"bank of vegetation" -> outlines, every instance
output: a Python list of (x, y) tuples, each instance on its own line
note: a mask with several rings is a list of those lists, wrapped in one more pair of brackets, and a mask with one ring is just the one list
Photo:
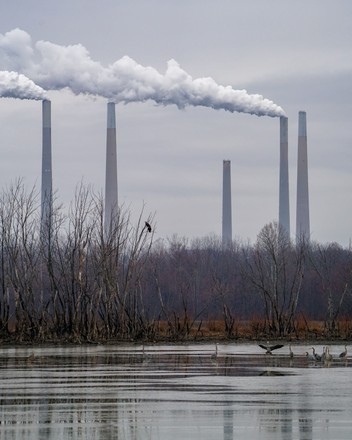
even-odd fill
[[(154, 239), (154, 219), (142, 213), (133, 225), (128, 212), (121, 210), (113, 219), (109, 233), (104, 230), (102, 198), (94, 193), (91, 188), (79, 184), (68, 214), (56, 202), (49, 218), (41, 222), (38, 199), (35, 189), (28, 192), (20, 180), (0, 194), (0, 341), (21, 341), (42, 342), (57, 341), (88, 342), (126, 340), (156, 341), (161, 340), (180, 341), (201, 339), (210, 337), (232, 339), (295, 338), (300, 339), (323, 338), (352, 338), (352, 249), (342, 247), (336, 243), (292, 242), (275, 222), (263, 227), (254, 244), (234, 242), (224, 248), (217, 237), (208, 237), (190, 241), (176, 236), (162, 242)], [(152, 225), (151, 233), (147, 223)]]

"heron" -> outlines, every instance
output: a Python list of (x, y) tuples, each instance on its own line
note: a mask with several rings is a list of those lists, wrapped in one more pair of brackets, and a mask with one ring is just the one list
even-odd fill
[(289, 353), (290, 359), (293, 359), (294, 355), (294, 354), (291, 348), (291, 344), (289, 344)]
[(259, 346), (265, 350), (266, 350), (266, 354), (272, 355), (272, 351), (276, 350), (277, 349), (281, 348), (285, 345), (284, 344), (280, 344), (272, 345), (273, 346), (258, 344)]
[(322, 360), (322, 356), (316, 353), (315, 348), (313, 347), (310, 348), (313, 350), (313, 356), (316, 361), (320, 362)]
[(211, 359), (215, 360), (216, 358), (217, 360), (218, 354), (218, 343), (216, 343), (215, 346), (215, 352), (211, 355)]
[(149, 361), (151, 359), (151, 355), (146, 352), (144, 343), (143, 342), (142, 351), (142, 361)]
[(333, 360), (333, 356), (330, 352), (330, 351), (329, 347), (326, 347), (325, 356), (325, 358), (327, 362), (331, 362)]
[(305, 354), (306, 357), (308, 361), (315, 361), (315, 357), (313, 355), (309, 354), (310, 353), (306, 351)]
[(345, 346), (345, 350), (339, 354), (339, 358), (344, 359), (347, 357), (347, 347), (345, 344), (344, 348)]

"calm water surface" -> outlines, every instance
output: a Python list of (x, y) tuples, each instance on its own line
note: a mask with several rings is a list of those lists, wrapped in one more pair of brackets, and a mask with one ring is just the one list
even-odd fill
[[(294, 359), (289, 359), (287, 346), (277, 350), (273, 356), (265, 355), (263, 350), (254, 344), (226, 344), (218, 346), (218, 356), (214, 360), (215, 345), (184, 345), (113, 346), (95, 345), (75, 347), (15, 348), (0, 348), (0, 440), (21, 439), (93, 439), (97, 440), (116, 439), (208, 440), (221, 439), (271, 440), (276, 439), (335, 440), (352, 438), (352, 361), (340, 361), (337, 356), (345, 347), (331, 344), (330, 350), (335, 356), (331, 363), (314, 363), (303, 355), (310, 347), (293, 345)], [(316, 346), (317, 352), (322, 353), (322, 346)]]

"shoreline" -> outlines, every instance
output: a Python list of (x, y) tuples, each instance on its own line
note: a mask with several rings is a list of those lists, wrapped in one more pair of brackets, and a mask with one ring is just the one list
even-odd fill
[(159, 345), (201, 345), (214, 344), (233, 345), (267, 343), (272, 343), (279, 342), (285, 345), (299, 346), (300, 345), (327, 345), (331, 344), (340, 345), (351, 343), (352, 339), (342, 338), (311, 338), (307, 339), (273, 338), (260, 338), (256, 339), (250, 338), (241, 338), (233, 339), (208, 337), (210, 338), (194, 339), (172, 340), (168, 339), (150, 340), (133, 340), (121, 339), (102, 341), (85, 341), (87, 340), (77, 341), (60, 340), (34, 341), (0, 340), (0, 348), (23, 347), (39, 347), (62, 346), (72, 347), (87, 346), (124, 346), (128, 345), (133, 346), (144, 345), (142, 346)]

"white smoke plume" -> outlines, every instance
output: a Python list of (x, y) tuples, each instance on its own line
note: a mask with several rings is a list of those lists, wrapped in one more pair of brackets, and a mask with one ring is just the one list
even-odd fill
[(188, 106), (202, 106), (217, 109), (222, 109), (232, 112), (239, 112), (276, 117), (285, 115), (283, 109), (271, 101), (258, 94), (248, 94), (246, 90), (236, 90), (229, 86), (218, 85), (212, 78), (193, 78), (179, 66), (175, 60), (169, 60), (165, 74), (161, 74), (155, 68), (142, 66), (126, 55), (105, 68), (100, 62), (92, 60), (88, 51), (85, 47), (79, 44), (67, 46), (62, 46), (46, 41), (38, 41), (33, 45), (30, 35), (21, 29), (15, 29), (3, 35), (0, 33), (0, 66), (4, 66), (9, 70), (14, 70), (24, 74), (33, 80), (37, 84), (46, 90), (57, 90), (69, 87), (74, 94), (87, 94), (101, 96), (117, 103), (143, 102), (151, 100), (158, 104), (166, 105), (175, 104), (179, 109)]
[(14, 98), (23, 99), (32, 99), (37, 100), (44, 99), (46, 92), (42, 88), (38, 86), (31, 80), (22, 74), (18, 74), (17, 72), (10, 71), (0, 71), (0, 97)]

